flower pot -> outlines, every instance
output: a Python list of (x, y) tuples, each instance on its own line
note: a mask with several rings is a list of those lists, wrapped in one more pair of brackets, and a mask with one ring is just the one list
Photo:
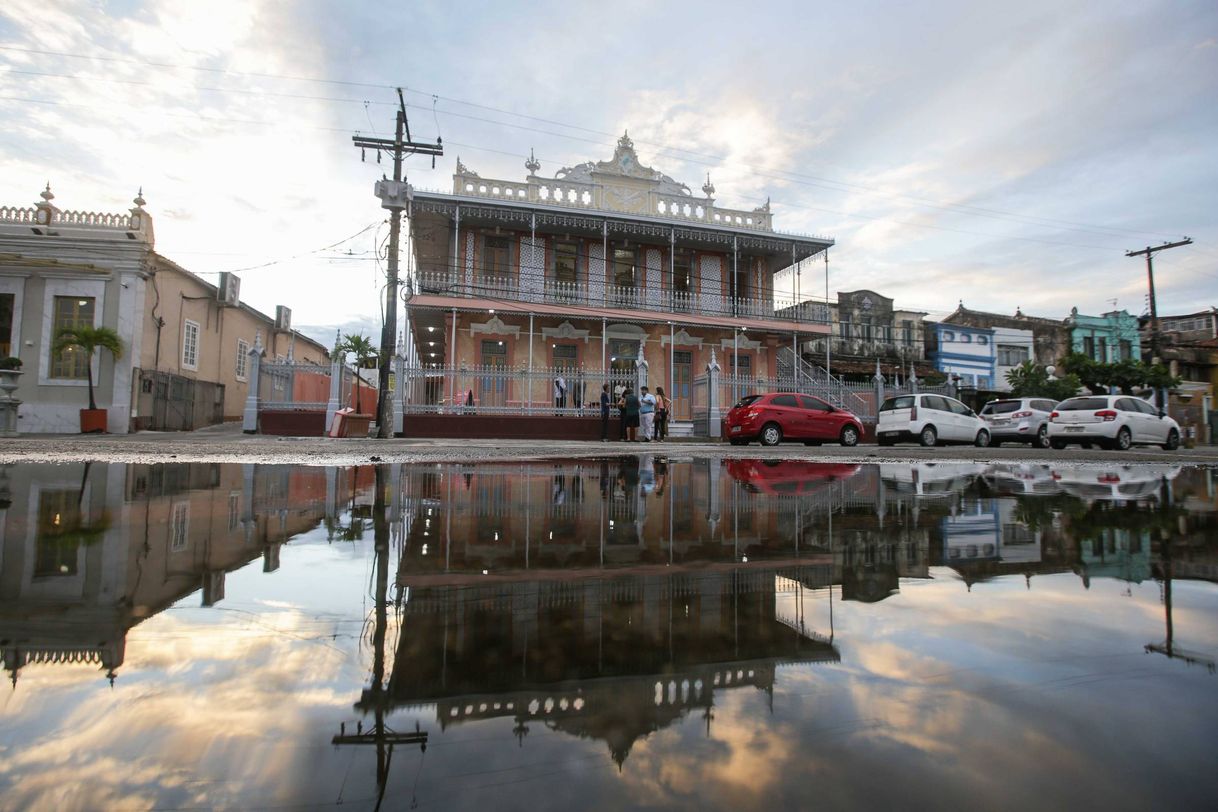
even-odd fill
[(80, 429), (81, 433), (105, 433), (107, 429), (107, 409), (80, 409)]

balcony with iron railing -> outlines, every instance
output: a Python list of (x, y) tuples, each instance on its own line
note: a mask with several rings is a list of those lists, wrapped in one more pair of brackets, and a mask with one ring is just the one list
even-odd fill
[(732, 296), (726, 293), (679, 290), (661, 286), (624, 286), (588, 281), (570, 282), (524, 273), (520, 275), (491, 275), (476, 272), (468, 277), (444, 271), (421, 270), (414, 273), (412, 283), (414, 293), (474, 299), (503, 300), (522, 303), (631, 310), (654, 314), (683, 314), (729, 318), (824, 324), (828, 323), (828, 309), (824, 303), (797, 299), (790, 294), (779, 293), (763, 296)]

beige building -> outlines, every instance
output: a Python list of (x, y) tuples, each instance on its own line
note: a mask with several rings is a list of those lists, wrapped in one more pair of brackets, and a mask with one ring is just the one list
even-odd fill
[[(141, 195), (126, 213), (63, 211), (52, 203), (55, 197), (48, 186), (35, 206), (0, 206), (0, 356), (18, 356), (22, 361), (17, 429), (21, 433), (73, 433), (80, 430), (79, 410), (88, 407), (87, 377), (91, 371), (97, 407), (107, 409), (107, 430), (115, 434), (142, 429), (189, 429), (240, 417), (248, 391), (249, 352), (260, 333), (267, 356), (325, 363), (327, 348), (291, 329), (289, 309), (280, 306), (273, 318), (239, 301), (239, 278), (223, 274), (218, 287), (156, 253), (153, 223)], [(118, 359), (101, 350), (90, 361), (77, 351), (51, 352), (53, 337), (60, 328), (85, 324), (114, 328), (122, 341), (123, 353)]]

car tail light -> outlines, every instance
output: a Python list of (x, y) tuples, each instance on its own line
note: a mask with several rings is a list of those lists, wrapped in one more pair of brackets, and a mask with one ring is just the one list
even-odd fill
[(1097, 481), (1101, 483), (1120, 483), (1120, 478), (1118, 475), (1109, 473), (1097, 477)]
[(1110, 422), (1116, 420), (1118, 415), (1116, 411), (1106, 409), (1095, 412), (1095, 416), (1102, 418), (1104, 422)]
[(1054, 411), (1050, 413), (1050, 418), (1049, 418), (1051, 422), (1055, 420), (1059, 416), (1059, 412), (1058, 411)]
[(917, 421), (917, 406), (915, 403), (910, 409), (910, 421)]
[(1011, 418), (1027, 418), (1033, 416), (1033, 412), (1029, 411), (1020, 411), (1013, 414)]

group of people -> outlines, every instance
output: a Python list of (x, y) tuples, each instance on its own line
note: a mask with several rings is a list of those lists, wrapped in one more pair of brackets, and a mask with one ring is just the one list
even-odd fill
[(668, 435), (668, 422), (672, 403), (661, 387), (657, 387), (653, 395), (647, 386), (642, 386), (636, 395), (632, 388), (619, 384), (611, 394), (609, 384), (603, 384), (601, 396), (601, 441), (608, 441), (608, 431), (611, 407), (616, 406), (620, 417), (620, 440), (633, 442), (640, 441), (645, 442), (665, 440)]

